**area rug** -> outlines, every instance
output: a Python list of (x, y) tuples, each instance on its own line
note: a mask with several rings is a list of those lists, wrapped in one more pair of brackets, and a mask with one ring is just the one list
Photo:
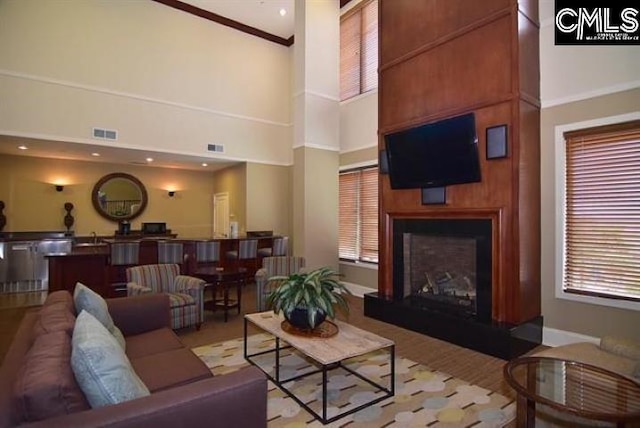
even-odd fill
[[(324, 426), (270, 381), (268, 388), (268, 426), (289, 428), (326, 426), (333, 427), (503, 427), (515, 418), (515, 403), (504, 396), (468, 383), (444, 373), (432, 370), (423, 365), (397, 355), (395, 359), (395, 396), (382, 401), (351, 415), (346, 416)], [(376, 394), (371, 386), (345, 370), (337, 369), (329, 372), (328, 393), (328, 412), (329, 416), (371, 400)], [(237, 339), (199, 347), (192, 349), (207, 365), (216, 376), (237, 370), (250, 364), (243, 357), (243, 339)], [(389, 357), (385, 350), (345, 361), (349, 367), (382, 385), (389, 385)], [(290, 382), (285, 385), (313, 409), (320, 409), (322, 394), (320, 375), (314, 375)], [(288, 378), (313, 369), (313, 365), (296, 351), (288, 350), (281, 358), (281, 377)], [(266, 334), (259, 334), (248, 337), (249, 353), (274, 348), (274, 339)], [(271, 373), (275, 358), (272, 353), (259, 357), (258, 365)]]

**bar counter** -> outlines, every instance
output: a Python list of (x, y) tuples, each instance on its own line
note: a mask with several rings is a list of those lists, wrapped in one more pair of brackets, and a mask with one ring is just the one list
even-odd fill
[[(243, 236), (235, 238), (226, 237), (212, 238), (185, 238), (163, 236), (126, 237), (122, 236), (104, 238), (88, 237), (77, 237), (69, 253), (48, 255), (49, 273), (49, 291), (64, 290), (73, 291), (76, 282), (81, 282), (105, 297), (117, 297), (122, 296), (126, 293), (123, 288), (126, 283), (126, 269), (131, 266), (126, 264), (118, 265), (112, 263), (111, 245), (125, 243), (139, 243), (137, 265), (158, 264), (158, 242), (182, 243), (182, 256), (179, 264), (181, 273), (187, 275), (192, 275), (199, 267), (210, 266), (233, 267), (238, 263), (225, 257), (228, 251), (238, 251), (240, 241), (254, 239), (258, 240), (258, 249), (272, 247), (274, 238), (279, 236), (263, 236), (259, 237)], [(197, 242), (220, 242), (219, 261), (199, 263), (196, 256), (196, 246)], [(249, 269), (248, 277), (254, 275), (261, 262), (257, 259)], [(114, 288), (114, 284), (120, 285)]]

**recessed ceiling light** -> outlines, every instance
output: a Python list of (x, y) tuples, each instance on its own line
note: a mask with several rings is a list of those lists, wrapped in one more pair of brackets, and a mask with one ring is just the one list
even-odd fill
[(153, 162), (153, 158), (149, 157), (145, 159), (147, 160), (145, 161), (149, 162)]
[(100, 154), (96, 152), (94, 152), (90, 154), (92, 155), (90, 156), (99, 157), (100, 155)]
[(204, 167), (207, 167), (209, 165), (206, 163), (202, 163), (203, 168)]
[(287, 13), (286, 9), (282, 8), (281, 8), (279, 12), (279, 13), (281, 16), (285, 16)]
[(27, 150), (28, 148), (28, 147), (24, 145), (20, 145), (19, 147), (18, 145), (18, 149), (23, 150)]

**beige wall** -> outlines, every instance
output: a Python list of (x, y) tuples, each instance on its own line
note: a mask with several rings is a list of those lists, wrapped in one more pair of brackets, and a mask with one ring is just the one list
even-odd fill
[[(292, 194), (290, 182), (290, 167), (277, 166), (249, 163), (246, 168), (247, 174), (247, 192), (246, 196), (247, 218), (247, 230), (272, 230), (277, 235), (291, 236), (291, 206)], [(293, 240), (289, 244), (291, 249)]]
[(306, 147), (302, 147), (294, 149), (293, 185), (293, 213), (294, 255), (300, 255), (305, 257), (307, 267), (312, 268), (327, 266), (337, 269), (338, 265), (338, 156), (337, 152)]
[(640, 104), (640, 89), (627, 91), (544, 109), (541, 113), (541, 244), (542, 313), (545, 327), (574, 332), (590, 336), (599, 337), (606, 335), (620, 335), (640, 339), (640, 316), (637, 311), (613, 308), (605, 306), (582, 303), (556, 298), (556, 270), (562, 261), (562, 254), (556, 249), (556, 236), (560, 234), (562, 225), (556, 222), (556, 212), (561, 208), (556, 205), (557, 184), (555, 180), (555, 138), (554, 131), (556, 126), (620, 115), (637, 111)]
[(214, 193), (228, 193), (229, 197), (229, 213), (230, 221), (238, 221), (239, 233), (242, 234), (246, 232), (247, 228), (246, 212), (247, 206), (246, 202), (247, 186), (247, 165), (243, 163), (238, 165), (220, 170), (214, 173)]
[[(66, 202), (71, 202), (75, 207), (71, 214), (76, 218), (72, 230), (78, 235), (88, 235), (94, 231), (99, 235), (112, 235), (117, 228), (117, 223), (103, 218), (96, 213), (91, 201), (91, 192), (96, 182), (105, 175), (116, 172), (128, 173), (139, 179), (147, 190), (149, 202), (143, 214), (132, 221), (132, 229), (139, 229), (141, 222), (166, 222), (168, 227), (180, 237), (210, 237), (212, 232), (212, 215), (213, 173), (139, 166), (37, 158), (33, 157), (0, 155), (0, 200), (5, 201), (7, 221), (4, 231), (26, 231), (65, 230), (63, 218), (66, 213), (63, 207)], [(65, 183), (64, 190), (57, 193), (53, 183)], [(171, 186), (177, 191), (172, 199), (165, 190)]]

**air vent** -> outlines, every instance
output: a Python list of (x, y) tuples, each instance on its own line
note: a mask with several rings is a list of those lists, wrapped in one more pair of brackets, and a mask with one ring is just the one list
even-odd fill
[(224, 147), (223, 145), (215, 144), (208, 144), (208, 151), (219, 152), (224, 152)]
[(117, 140), (117, 131), (115, 130), (111, 130), (100, 128), (93, 128), (93, 137), (99, 139), (113, 140), (113, 141)]

